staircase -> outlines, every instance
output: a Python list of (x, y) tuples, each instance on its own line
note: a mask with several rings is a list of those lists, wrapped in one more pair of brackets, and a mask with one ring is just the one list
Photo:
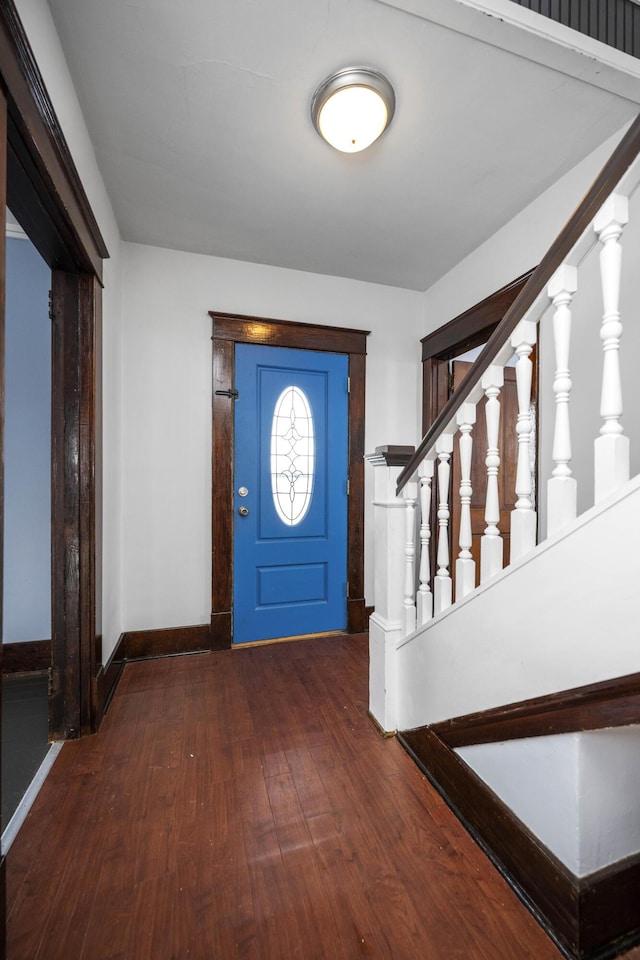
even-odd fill
[[(640, 344), (638, 317), (640, 245), (640, 121), (638, 117), (415, 451), (381, 447), (369, 459), (374, 467), (376, 609), (370, 620), (370, 714), (385, 733), (395, 731), (570, 958), (608, 957), (640, 939), (640, 777), (628, 773), (640, 768), (640, 634), (640, 579), (634, 557), (640, 526), (640, 421), (635, 380)], [(515, 365), (518, 410), (514, 508), (510, 518), (508, 566), (499, 507), (501, 392), (506, 364)], [(479, 561), (473, 556), (471, 526), (471, 463), (478, 404), (486, 397), (486, 498)], [(551, 703), (566, 719), (560, 730), (545, 721)], [(459, 542), (451, 543), (451, 510), (459, 510)], [(532, 391), (532, 351), (540, 364), (538, 391)], [(471, 731), (471, 739), (446, 740), (452, 729)], [(525, 715), (535, 719), (523, 728), (503, 720)], [(582, 699), (598, 708), (562, 710)], [(452, 457), (461, 483), (451, 488)], [(621, 334), (628, 318), (631, 336)]]

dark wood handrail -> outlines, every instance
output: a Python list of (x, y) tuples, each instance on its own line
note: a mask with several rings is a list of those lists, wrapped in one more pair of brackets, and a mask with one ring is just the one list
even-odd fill
[(638, 115), (606, 163), (579, 205), (538, 265), (528, 281), (490, 337), (482, 352), (438, 415), (418, 446), (414, 455), (398, 477), (396, 493), (400, 493), (405, 485), (411, 478), (436, 439), (489, 367), (502, 347), (594, 218), (611, 192), (640, 152), (640, 115)]

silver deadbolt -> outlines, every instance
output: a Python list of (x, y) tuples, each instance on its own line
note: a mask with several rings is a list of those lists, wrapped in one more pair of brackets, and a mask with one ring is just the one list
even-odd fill
[(249, 510), (246, 506), (243, 506), (239, 507), (238, 512), (240, 516), (245, 517), (249, 514)]
[(240, 487), (239, 487), (237, 492), (240, 497), (246, 497), (248, 494), (248, 490), (246, 487), (242, 486)]

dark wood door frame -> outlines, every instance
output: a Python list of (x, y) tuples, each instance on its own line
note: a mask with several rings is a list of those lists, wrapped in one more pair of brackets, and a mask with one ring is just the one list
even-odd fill
[[(96, 557), (101, 547), (96, 534), (96, 515), (102, 512), (96, 500), (95, 473), (101, 466), (100, 398), (96, 395), (96, 359), (100, 351), (102, 263), (108, 253), (13, 2), (6, 0), (0, 6), (0, 80), (7, 96), (7, 130), (1, 153), (6, 157), (6, 202), (52, 272), (51, 316), (52, 328), (52, 695), (50, 699), (50, 734), (56, 738), (76, 737), (94, 730), (100, 721), (99, 674), (101, 648), (96, 626)], [(1, 267), (3, 284), (5, 267), (3, 257)]]
[(462, 313), (432, 333), (422, 338), (423, 395), (422, 416), (422, 432), (424, 436), (449, 396), (449, 382), (448, 361), (486, 342), (533, 272), (531, 269)]
[[(424, 436), (446, 403), (452, 391), (449, 367), (450, 360), (486, 342), (533, 273), (531, 269), (473, 306), (421, 340), (422, 348), (422, 376), (423, 382), (422, 405), (422, 432)], [(437, 476), (434, 481), (434, 494), (431, 499), (430, 522), (432, 531), (437, 529)], [(436, 569), (437, 538), (433, 536), (430, 543), (430, 568), (433, 574)], [(451, 548), (451, 570), (455, 569), (455, 553)], [(453, 522), (449, 526), (449, 537), (451, 546)], [(454, 479), (452, 470), (450, 482)], [(453, 503), (450, 495), (449, 504)]]
[(360, 633), (366, 629), (364, 590), (364, 440), (366, 339), (370, 332), (210, 311), (213, 324), (213, 426), (212, 449), (212, 596), (211, 635), (213, 649), (228, 649), (232, 642), (233, 563), (233, 398), (225, 393), (234, 389), (234, 349), (236, 343), (249, 343), (348, 354), (349, 360), (350, 393), (349, 398), (349, 480), (347, 558), (347, 628), (349, 633)]

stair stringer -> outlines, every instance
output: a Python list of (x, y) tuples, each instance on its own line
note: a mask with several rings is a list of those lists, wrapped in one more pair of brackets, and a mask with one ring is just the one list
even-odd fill
[(396, 729), (409, 730), (455, 717), (640, 671), (640, 567), (636, 555), (640, 532), (640, 477), (636, 477), (609, 498), (586, 512), (570, 528), (538, 546), (534, 551), (409, 636), (397, 642), (395, 659)]

